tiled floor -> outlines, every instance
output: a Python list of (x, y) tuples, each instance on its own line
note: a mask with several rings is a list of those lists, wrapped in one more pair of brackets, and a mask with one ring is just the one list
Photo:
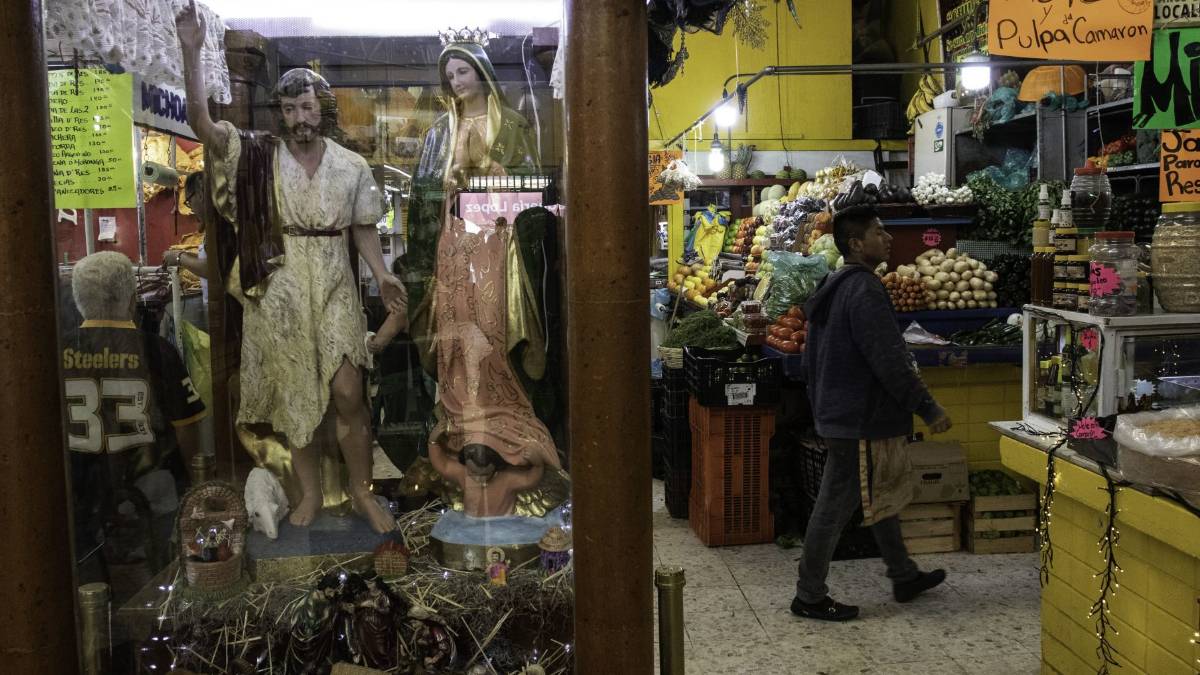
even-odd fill
[(790, 614), (799, 549), (782, 550), (772, 544), (707, 549), (690, 530), (686, 520), (670, 519), (663, 503), (661, 481), (655, 481), (654, 533), (656, 565), (680, 565), (687, 571), (684, 595), (686, 670), (689, 675), (711, 674), (816, 675), (820, 674), (935, 675), (1026, 675), (1039, 672), (1040, 636), (1039, 599), (1036, 554), (1003, 555), (937, 554), (914, 556), (922, 569), (946, 568), (947, 582), (907, 605), (896, 604), (879, 559), (834, 562), (828, 581), (835, 599), (861, 607), (859, 620), (841, 624), (798, 619)]

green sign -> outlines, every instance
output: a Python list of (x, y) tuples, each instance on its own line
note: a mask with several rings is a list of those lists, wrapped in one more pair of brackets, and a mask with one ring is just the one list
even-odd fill
[(133, 152), (132, 80), (129, 74), (113, 75), (100, 67), (50, 71), (49, 76), (49, 94), (55, 200), (55, 207), (59, 209), (82, 208), (131, 208), (137, 205), (136, 180)]
[(1134, 70), (1133, 126), (1138, 129), (1200, 128), (1200, 102), (1196, 98), (1200, 93), (1200, 70), (1193, 65), (1196, 57), (1188, 55), (1200, 51), (1200, 28), (1154, 30), (1152, 42), (1151, 60), (1135, 62)]

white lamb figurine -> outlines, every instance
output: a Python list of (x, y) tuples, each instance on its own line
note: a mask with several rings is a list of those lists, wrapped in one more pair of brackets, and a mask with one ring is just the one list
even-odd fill
[(278, 524), (289, 511), (289, 503), (283, 487), (274, 474), (263, 468), (254, 468), (249, 473), (245, 486), (245, 504), (253, 529), (263, 533), (272, 540), (278, 537)]

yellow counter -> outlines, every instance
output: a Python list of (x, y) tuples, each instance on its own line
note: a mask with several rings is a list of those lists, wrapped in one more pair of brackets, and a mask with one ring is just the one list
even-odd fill
[[(1119, 589), (1108, 601), (1118, 634), (1108, 636), (1121, 665), (1110, 669), (1115, 673), (1143, 673), (1147, 675), (1195, 675), (1200, 672), (1200, 649), (1192, 641), (1200, 627), (1200, 519), (1177, 504), (1127, 487), (1117, 494), (1119, 541), (1115, 558), (1123, 571), (1116, 576)], [(1055, 464), (1059, 477), (1052, 507), (1050, 536), (1054, 553), (1050, 582), (1042, 589), (1042, 672), (1069, 675), (1095, 673), (1099, 664), (1094, 619), (1089, 617), (1089, 609), (1099, 596), (1099, 580), (1093, 576), (1104, 570), (1098, 543), (1104, 529), (1107, 498), (1103, 476), (1062, 458)], [(1008, 469), (1044, 484), (1046, 477), (1046, 452), (1035, 446), (1006, 436), (1000, 440), (1001, 461)]]

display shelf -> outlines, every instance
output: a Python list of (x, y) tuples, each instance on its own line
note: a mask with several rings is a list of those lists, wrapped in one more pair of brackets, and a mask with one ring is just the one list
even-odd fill
[(966, 225), (973, 222), (973, 218), (957, 217), (940, 218), (926, 217), (913, 217), (909, 218), (882, 218), (881, 220), (885, 225), (892, 226), (925, 226)]
[(1127, 112), (1132, 113), (1133, 103), (1133, 97), (1091, 106), (1087, 108), (1088, 115), (1096, 115), (1101, 116)]
[[(1015, 115), (1008, 120), (1002, 122), (994, 123), (984, 131), (985, 135), (991, 133), (1027, 133), (1036, 129), (1037, 110), (1034, 108), (1027, 112)], [(956, 136), (972, 135), (975, 131), (968, 126), (968, 127), (955, 133)]]
[(704, 188), (752, 187), (767, 187), (775, 185), (780, 185), (789, 186), (793, 183), (798, 182), (804, 182), (797, 179), (781, 179), (775, 178), (753, 179), (724, 179), (708, 177), (701, 177), (701, 184), (699, 189)]
[(1144, 172), (1150, 172), (1158, 170), (1159, 165), (1156, 161), (1148, 163), (1125, 165), (1106, 169), (1107, 175), (1116, 175), (1137, 173)]
[(1200, 328), (1200, 313), (1173, 313), (1167, 312), (1109, 317), (1092, 315), (1087, 313), (1055, 309), (1033, 305), (1025, 305), (1022, 310), (1036, 315), (1057, 317), (1072, 323), (1094, 325), (1101, 328), (1117, 328), (1126, 329), (1176, 327), (1193, 327)]
[(782, 364), (782, 373), (786, 379), (794, 381), (805, 381), (804, 352), (793, 354), (782, 352), (764, 343), (761, 348), (762, 354), (767, 357), (780, 359)]
[(914, 356), (919, 366), (926, 367), (963, 367), (976, 364), (1001, 364), (1005, 363), (1018, 364), (1022, 363), (1022, 349), (1020, 345), (1003, 346), (997, 345), (963, 346), (946, 345), (944, 346), (909, 346), (910, 351)]
[(929, 331), (945, 337), (960, 331), (977, 330), (990, 321), (996, 319), (1005, 320), (1010, 314), (1019, 314), (1021, 310), (1014, 308), (939, 310), (900, 313), (896, 314), (901, 330), (905, 330), (913, 321)]

